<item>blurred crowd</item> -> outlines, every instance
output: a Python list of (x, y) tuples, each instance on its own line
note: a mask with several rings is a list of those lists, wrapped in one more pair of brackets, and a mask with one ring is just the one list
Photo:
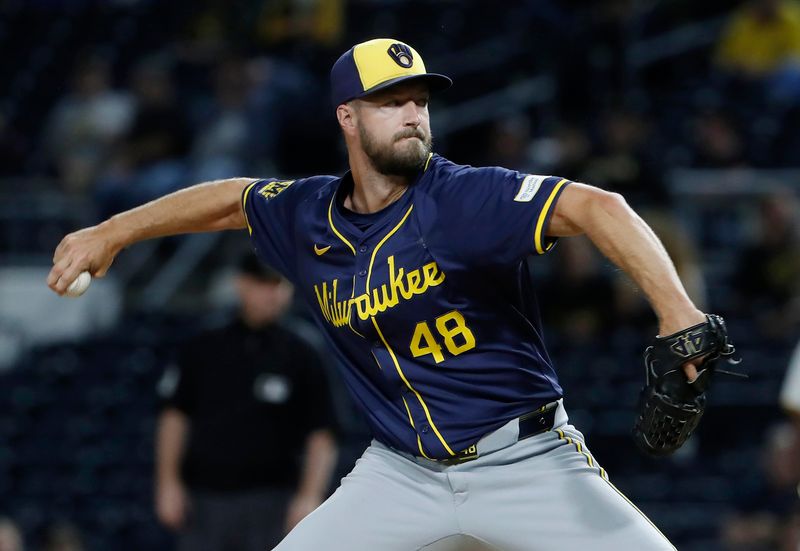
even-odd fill
[[(85, 551), (83, 540), (79, 529), (69, 522), (55, 522), (45, 530), (41, 551)], [(21, 531), (11, 519), (4, 517), (0, 517), (0, 551), (24, 551), (29, 548), (25, 547)]]
[[(457, 160), (502, 164), (525, 170), (557, 173), (626, 193), (636, 201), (653, 202), (666, 198), (665, 173), (674, 168), (800, 167), (800, 139), (800, 7), (792, 0), (746, 0), (731, 9), (730, 2), (653, 2), (641, 4), (624, 0), (604, 2), (539, 0), (511, 1), (502, 15), (481, 2), (286, 0), (241, 2), (234, 11), (221, 1), (159, 3), (139, 1), (67, 13), (16, 4), (26, 17), (105, 17), (135, 36), (98, 39), (80, 33), (81, 21), (72, 21), (74, 38), (65, 39), (71, 50), (50, 52), (51, 63), (60, 62), (58, 83), (45, 73), (35, 77), (53, 87), (33, 112), (21, 109), (34, 99), (8, 97), (2, 117), (4, 144), (2, 174), (48, 176), (65, 192), (90, 195), (108, 212), (193, 182), (241, 173), (294, 175), (340, 171), (344, 166), (327, 93), (327, 69), (347, 45), (377, 33), (391, 31), (428, 52), (429, 64), (459, 50), (484, 45), (491, 56), (499, 46), (490, 41), (493, 23), (509, 28), (505, 48), (496, 53), (500, 70), (490, 78), (474, 78), (467, 58), (455, 69), (456, 87), (433, 106), (482, 95), (525, 76), (546, 75), (554, 79), (557, 93), (543, 106), (487, 121), (463, 135), (444, 136), (438, 149)], [(671, 30), (698, 25), (703, 41), (679, 41), (673, 56), (661, 53), (658, 40)]]
[[(232, 176), (294, 176), (343, 172), (346, 162), (328, 97), (327, 73), (334, 59), (354, 42), (377, 36), (397, 36), (424, 52), (429, 69), (452, 73), (456, 86), (431, 103), (435, 150), (459, 163), (500, 165), (530, 173), (555, 174), (624, 194), (660, 236), (697, 306), (741, 322), (764, 349), (783, 350), (800, 340), (800, 209), (797, 173), (779, 185), (759, 187), (762, 171), (800, 170), (800, 2), (792, 0), (674, 1), (509, 0), (502, 5), (476, 0), (248, 0), (232, 4), (223, 0), (25, 2), (18, 0), (0, 5), (0, 45), (31, 44), (0, 65), (9, 91), (0, 103), (0, 194), (35, 193), (73, 197), (89, 204), (97, 220), (193, 183)], [(610, 267), (585, 238), (562, 240), (557, 254), (534, 268), (545, 324), (560, 343), (597, 345), (629, 332), (651, 336), (656, 322), (643, 297), (623, 275)], [(797, 493), (800, 480), (800, 400), (782, 399), (790, 417), (770, 420), (763, 433), (761, 466), (753, 465), (734, 512), (720, 527), (720, 538), (728, 551), (796, 550), (800, 534)], [(437, 116), (454, 107), (532, 77), (545, 77), (554, 91), (541, 101), (487, 114), (471, 126), (437, 135)], [(76, 527), (59, 523), (47, 530), (37, 551), (83, 551)], [(0, 519), (0, 551), (23, 551), (22, 536), (10, 519)], [(686, 173), (716, 174), (723, 187), (711, 195)], [(800, 372), (799, 351), (792, 365)]]

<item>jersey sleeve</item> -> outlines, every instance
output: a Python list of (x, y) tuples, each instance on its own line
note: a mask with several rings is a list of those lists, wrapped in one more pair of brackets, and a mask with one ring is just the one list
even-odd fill
[(242, 204), (252, 245), (258, 257), (263, 261), (276, 269), (289, 279), (293, 280), (295, 261), (295, 248), (292, 243), (294, 232), (294, 221), (297, 204), (297, 194), (292, 192), (294, 180), (283, 181), (275, 179), (258, 180), (246, 187), (242, 194)]
[(531, 254), (544, 254), (552, 248), (558, 239), (546, 236), (549, 222), (560, 195), (571, 182), (565, 178), (525, 174), (498, 167), (469, 168), (456, 177), (461, 180), (450, 186), (448, 191), (449, 201), (448, 209), (457, 223), (449, 225), (451, 233), (450, 239), (461, 253), (479, 263), (494, 264), (511, 264)]

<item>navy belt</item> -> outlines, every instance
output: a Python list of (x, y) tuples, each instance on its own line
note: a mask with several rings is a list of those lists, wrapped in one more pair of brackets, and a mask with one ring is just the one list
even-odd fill
[[(559, 403), (558, 401), (554, 401), (534, 411), (523, 415), (518, 418), (519, 426), (519, 433), (517, 441), (525, 439), (550, 430), (553, 428)], [(477, 451), (477, 443), (464, 450), (452, 457), (443, 459), (438, 459), (433, 461), (447, 465), (455, 465), (476, 459), (480, 456)]]
[(524, 415), (519, 418), (519, 434), (518, 441), (552, 429), (555, 422), (555, 418), (558, 406), (558, 402), (552, 402), (533, 412)]

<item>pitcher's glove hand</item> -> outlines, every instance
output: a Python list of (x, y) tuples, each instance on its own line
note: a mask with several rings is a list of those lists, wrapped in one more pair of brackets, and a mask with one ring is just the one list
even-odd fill
[[(669, 455), (682, 446), (698, 425), (706, 406), (706, 392), (716, 371), (733, 375), (742, 375), (717, 369), (717, 364), (721, 359), (733, 365), (740, 361), (733, 358), (736, 349), (729, 341), (724, 321), (720, 316), (709, 314), (706, 321), (670, 335), (662, 337), (657, 336), (645, 350), (646, 384), (641, 392), (633, 432), (633, 437), (639, 449), (649, 455), (658, 456)], [(696, 380), (689, 382), (682, 368), (683, 364), (699, 358), (701, 362)]]

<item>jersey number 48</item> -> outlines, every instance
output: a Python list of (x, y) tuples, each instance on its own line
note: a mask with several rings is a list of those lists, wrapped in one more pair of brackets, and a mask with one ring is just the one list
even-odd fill
[[(443, 342), (448, 352), (455, 356), (474, 348), (476, 344), (474, 335), (471, 330), (467, 327), (464, 316), (457, 309), (435, 318), (433, 323)], [(431, 353), (437, 365), (445, 360), (441, 346), (435, 337), (427, 321), (423, 321), (416, 324), (410, 345), (410, 349), (414, 357), (420, 357)]]

